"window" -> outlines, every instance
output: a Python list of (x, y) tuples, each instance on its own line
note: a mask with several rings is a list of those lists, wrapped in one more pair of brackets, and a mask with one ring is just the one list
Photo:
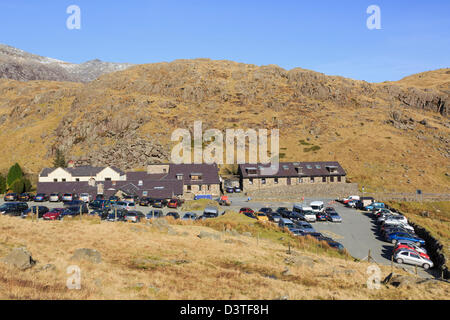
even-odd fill
[(199, 191), (201, 191), (203, 186), (203, 185), (200, 184), (198, 187), (199, 187)]
[(266, 179), (264, 178), (262, 178), (261, 181), (262, 184), (266, 184)]
[(274, 183), (277, 184), (278, 184), (278, 178), (274, 178)]
[(338, 179), (338, 182), (341, 182), (342, 180), (340, 175), (337, 179)]
[(307, 165), (307, 167), (306, 165), (307, 169), (312, 169), (312, 165)]
[(113, 180), (109, 177), (106, 177), (105, 180), (106, 181), (110, 181)]
[(79, 182), (81, 180), (78, 178), (76, 178), (76, 182)]
[(143, 186), (143, 181), (141, 180), (138, 181), (138, 186)]
[(188, 191), (191, 191), (192, 189), (191, 185), (188, 185), (187, 188)]
[(249, 184), (249, 185), (253, 185), (253, 178), (252, 178), (248, 180)]
[(334, 176), (330, 177), (330, 182), (334, 182), (334, 177), (332, 177)]
[(207, 190), (210, 191), (211, 189), (211, 185), (207, 185)]
[(62, 178), (62, 182), (66, 182), (66, 179), (64, 178)]
[(202, 180), (202, 174), (191, 174), (191, 180), (197, 181)]
[(298, 181), (298, 183), (303, 183), (303, 179), (301, 178), (299, 178)]
[(313, 183), (314, 183), (314, 177), (310, 177), (310, 182)]
[(317, 168), (315, 169), (321, 169), (321, 166), (319, 165), (314, 166)]
[(58, 179), (54, 178), (56, 179), (53, 179), (54, 182), (58, 182)]
[(326, 183), (326, 177), (322, 177), (322, 182), (325, 183)]
[(177, 174), (176, 178), (177, 176), (177, 180), (183, 180), (183, 174)]

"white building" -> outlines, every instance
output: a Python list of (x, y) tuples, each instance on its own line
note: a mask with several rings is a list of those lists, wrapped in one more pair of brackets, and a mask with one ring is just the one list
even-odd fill
[(95, 184), (95, 182), (112, 181), (127, 181), (126, 173), (115, 167), (101, 167), (81, 166), (79, 167), (57, 168), (45, 168), (40, 172), (39, 177), (39, 182), (91, 182)]

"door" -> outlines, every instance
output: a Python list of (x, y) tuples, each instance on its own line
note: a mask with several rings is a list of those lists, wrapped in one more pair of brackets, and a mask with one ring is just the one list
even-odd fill
[(287, 185), (291, 185), (291, 178), (287, 178)]

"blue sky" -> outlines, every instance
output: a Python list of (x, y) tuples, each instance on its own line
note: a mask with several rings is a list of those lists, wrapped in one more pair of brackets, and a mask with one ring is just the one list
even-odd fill
[[(163, 0), (159, 1), (147, 0), (110, 1), (98, 0), (38, 0), (0, 0), (0, 43), (11, 45), (32, 53), (77, 63), (97, 58), (106, 61), (140, 63), (170, 61), (181, 58), (198, 58), (225, 59), (259, 65), (276, 64), (287, 69), (298, 67), (306, 68), (332, 75), (338, 75), (373, 82), (396, 80), (411, 74), (450, 66), (450, 0), (420, 0), (335, 0), (297, 1), (289, 0), (239, 0), (219, 1), (213, 0), (183, 1)], [(370, 30), (366, 27), (367, 7), (374, 4), (381, 8), (381, 30)], [(81, 8), (81, 30), (66, 29), (67, 7), (74, 4)]]

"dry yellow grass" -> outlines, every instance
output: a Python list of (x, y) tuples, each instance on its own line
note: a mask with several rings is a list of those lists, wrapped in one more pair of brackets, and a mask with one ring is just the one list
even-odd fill
[[(196, 224), (172, 225), (177, 234), (172, 234), (146, 224), (100, 223), (95, 218), (75, 219), (71, 221), (35, 222), (0, 216), (0, 257), (4, 256), (14, 247), (25, 245), (39, 264), (26, 271), (20, 272), (0, 263), (0, 299), (276, 299), (285, 295), (292, 299), (449, 299), (449, 285), (436, 282), (404, 288), (393, 288), (382, 285), (380, 290), (367, 289), (367, 263), (340, 258), (313, 254), (296, 248), (288, 256), (286, 245), (266, 238), (257, 239), (253, 237), (222, 235), (221, 240), (201, 239), (196, 236), (202, 231), (219, 233), (213, 229)], [(75, 263), (69, 259), (77, 248), (90, 248), (98, 250), (102, 255), (102, 263), (77, 262), (81, 269), (82, 290), (67, 290), (66, 285), (66, 268)], [(315, 259), (314, 267), (286, 265), (285, 258), (304, 256)], [(56, 271), (38, 271), (45, 264), (56, 265)], [(391, 268), (382, 267), (382, 277), (387, 276)], [(226, 243), (224, 239), (233, 239), (234, 243)], [(290, 274), (282, 274), (287, 266)]]

